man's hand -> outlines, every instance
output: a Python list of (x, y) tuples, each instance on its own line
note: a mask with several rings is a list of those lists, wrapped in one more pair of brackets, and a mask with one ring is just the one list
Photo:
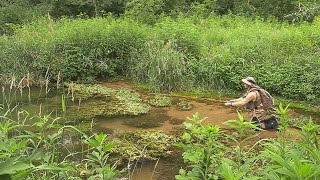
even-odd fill
[(228, 101), (223, 104), (226, 106), (232, 106), (232, 102)]

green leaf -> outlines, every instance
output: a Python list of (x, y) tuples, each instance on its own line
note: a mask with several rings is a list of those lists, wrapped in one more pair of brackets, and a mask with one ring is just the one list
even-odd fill
[(8, 158), (5, 162), (0, 163), (0, 175), (7, 174), (14, 174), (19, 171), (28, 169), (34, 166), (32, 165), (21, 162), (19, 162), (19, 157)]
[(86, 156), (91, 160), (98, 162), (100, 161), (100, 154), (96, 151), (95, 151), (91, 153)]
[(30, 157), (30, 160), (37, 160), (35, 161), (43, 159), (45, 156), (44, 150), (41, 148), (35, 150), (34, 151)]
[(35, 169), (40, 170), (46, 170), (59, 171), (63, 171), (71, 169), (72, 168), (68, 166), (64, 167), (52, 166), (54, 165), (41, 164), (43, 165), (40, 165), (36, 167), (35, 168)]
[(18, 173), (11, 176), (12, 178), (12, 180), (17, 180), (26, 179), (26, 177), (35, 169), (31, 168), (33, 169), (25, 170), (24, 170)]
[(110, 150), (118, 144), (115, 142), (110, 142), (112, 143), (108, 143), (105, 147), (104, 145), (103, 151), (104, 149), (104, 152), (106, 152)]
[(185, 132), (182, 137), (184, 140), (189, 141), (191, 140), (191, 135), (189, 133)]
[(8, 174), (3, 174), (5, 175), (0, 175), (0, 179), (3, 180), (12, 180), (11, 176)]

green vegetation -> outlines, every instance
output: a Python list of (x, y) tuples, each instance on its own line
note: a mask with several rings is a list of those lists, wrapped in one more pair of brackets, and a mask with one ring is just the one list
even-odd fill
[(145, 114), (150, 111), (151, 106), (143, 102), (138, 93), (127, 89), (121, 89), (117, 90), (109, 88), (104, 87), (100, 85), (93, 85), (73, 84), (69, 84), (70, 91), (69, 96), (71, 100), (70, 104), (75, 101), (78, 105), (72, 108), (68, 114), (63, 118), (67, 121), (76, 121), (83, 120), (90, 121), (96, 117), (111, 117), (123, 115), (138, 115)]
[[(156, 160), (171, 155), (174, 142), (185, 151), (182, 155), (187, 167), (182, 168), (176, 178), (181, 179), (215, 179), (219, 178), (230, 179), (260, 179), (265, 176), (269, 179), (317, 179), (320, 175), (318, 165), (319, 154), (318, 133), (320, 129), (311, 119), (305, 120), (298, 119), (294, 120), (288, 118), (288, 106), (284, 107), (281, 105), (276, 109), (281, 125), (276, 139), (263, 139), (252, 145), (247, 146), (248, 140), (258, 137), (258, 128), (249, 122), (245, 121), (243, 116), (239, 114), (239, 120), (229, 120), (224, 123), (229, 129), (221, 130), (219, 126), (204, 123), (205, 119), (196, 114), (184, 124), (186, 129), (180, 139), (172, 135), (168, 135), (160, 131), (137, 131), (120, 134), (115, 133), (110, 136), (103, 133), (96, 133), (94, 118), (104, 116), (108, 111), (113, 112), (108, 107), (116, 107), (116, 102), (124, 105), (128, 103), (142, 102), (139, 94), (133, 91), (122, 89), (117, 90), (97, 85), (85, 85), (72, 83), (67, 85), (69, 90), (65, 97), (58, 94), (56, 98), (62, 101), (55, 104), (62, 110), (63, 118), (52, 118), (39, 111), (39, 115), (31, 117), (27, 111), (14, 109), (6, 111), (1, 110), (0, 133), (1, 137), (0, 148), (0, 178), (9, 177), (15, 179), (23, 178), (34, 179), (44, 179), (49, 177), (62, 178), (70, 177), (74, 178), (113, 179), (131, 175), (138, 164), (148, 160)], [(145, 128), (156, 127), (164, 121), (174, 121), (167, 116), (148, 113), (141, 116), (131, 116), (127, 117), (132, 126)], [(290, 140), (288, 126), (295, 126), (301, 129), (300, 138), (296, 141)], [(18, 119), (11, 120), (9, 114), (18, 112)], [(92, 116), (84, 123), (82, 116)], [(129, 110), (136, 107), (128, 106)], [(100, 106), (93, 106), (95, 102)], [(124, 168), (128, 166), (128, 172)], [(301, 172), (301, 168), (307, 170)]]
[[(184, 149), (183, 158), (190, 166), (189, 170), (181, 169), (175, 179), (217, 179), (221, 178), (230, 180), (237, 179), (318, 179), (320, 175), (320, 170), (318, 165), (319, 157), (319, 146), (317, 133), (320, 126), (314, 124), (311, 120), (306, 124), (302, 126), (302, 130), (299, 134), (299, 140), (293, 141), (289, 140), (288, 135), (288, 123), (287, 110), (288, 106), (283, 108), (281, 104), (277, 110), (278, 111), (281, 125), (278, 134), (278, 138), (269, 140), (263, 139), (258, 142), (249, 148), (245, 148), (245, 141), (259, 135), (254, 130), (256, 127), (250, 123), (243, 121), (243, 117), (239, 114), (239, 120), (230, 120), (225, 123), (236, 132), (230, 135), (224, 133), (216, 126), (206, 125), (202, 122), (206, 119), (200, 119), (198, 113), (188, 120), (192, 122), (184, 124), (187, 130), (181, 137), (184, 140), (178, 145)], [(226, 138), (235, 142), (236, 145), (227, 146), (228, 142)]]
[[(25, 179), (48, 179), (52, 178), (65, 179), (72, 178), (77, 179), (82, 178), (93, 179), (110, 180), (122, 177), (126, 175), (126, 171), (122, 167), (131, 165), (143, 160), (153, 160), (170, 155), (172, 147), (177, 140), (176, 138), (159, 131), (139, 131), (122, 134), (118, 139), (111, 139), (111, 137), (103, 133), (92, 133), (92, 125), (84, 124), (80, 124), (76, 126), (65, 125), (63, 119), (46, 116), (29, 116), (28, 112), (22, 112), (27, 114), (26, 119), (20, 120), (12, 120), (7, 117), (14, 110), (2, 113), (0, 124), (0, 178)], [(82, 131), (75, 127), (82, 127)]]
[[(59, 119), (53, 119), (49, 116), (37, 117), (31, 117), (19, 122), (13, 121), (5, 116), (1, 116), (0, 129), (0, 155), (0, 175), (1, 179), (7, 178), (10, 179), (46, 179), (55, 178), (60, 179), (77, 178), (85, 170), (91, 173), (86, 175), (89, 178), (112, 179), (120, 175), (120, 171), (116, 170), (116, 165), (109, 162), (108, 157), (110, 153), (110, 149), (115, 146), (115, 142), (108, 139), (106, 134), (95, 134), (92, 136), (85, 134), (72, 126), (68, 126), (59, 124)], [(70, 146), (72, 142), (68, 142), (69, 132), (76, 132), (81, 138), (81, 148), (75, 149), (74, 145)], [(82, 157), (79, 162), (75, 157)], [(32, 131), (26, 130), (32, 126)], [(4, 115), (8, 115), (7, 111)], [(29, 122), (35, 122), (32, 124)]]
[(193, 107), (193, 105), (189, 103), (185, 100), (183, 99), (179, 99), (179, 101), (176, 105), (178, 110), (185, 111), (191, 110)]
[(2, 0), (0, 3), (0, 34), (11, 34), (16, 30), (16, 26), (20, 26), (32, 22), (35, 18), (49, 14), (56, 20), (62, 17), (81, 18), (86, 18), (103, 17), (111, 14), (116, 17), (123, 16), (128, 16), (132, 18), (145, 23), (154, 24), (163, 16), (169, 16), (174, 18), (181, 16), (197, 18), (205, 18), (209, 16), (217, 16), (229, 14), (239, 15), (249, 17), (261, 17), (265, 19), (277, 19), (281, 21), (295, 22), (312, 21), (319, 13), (319, 2), (316, 0), (274, 0), (264, 1), (260, 0), (254, 1), (233, 1), (219, 0), (215, 1), (205, 0), (110, 0), (106, 1), (102, 0), (95, 0), (91, 1), (85, 0), (57, 0), (53, 1), (49, 0)]
[(4, 36), (0, 39), (1, 51), (0, 49), (2, 82), (9, 82), (14, 73), (16, 82), (29, 74), (30, 81), (37, 85), (44, 81), (57, 81), (59, 75), (64, 81), (75, 80), (86, 82), (91, 82), (97, 78), (106, 78), (118, 75), (124, 75), (133, 80), (144, 83), (150, 83), (154, 91), (178, 91), (202, 89), (206, 91), (231, 89), (236, 90), (242, 89), (240, 79), (249, 75), (255, 77), (260, 85), (273, 94), (283, 97), (314, 102), (319, 102), (319, 55), (319, 20), (315, 19), (313, 23), (309, 24), (292, 25), (283, 23), (262, 21), (258, 19), (254, 20), (237, 16), (225, 16), (221, 17), (212, 17), (198, 21), (191, 18), (182, 18), (174, 19), (166, 17), (158, 20), (156, 24), (150, 26), (127, 18), (115, 19), (111, 17), (91, 19), (62, 19), (55, 22), (47, 18), (43, 18), (16, 31), (15, 35), (10, 37)]
[[(287, 116), (289, 106), (311, 113), (319, 112), (320, 94), (320, 10), (319, 0), (272, 0), (268, 1), (202, 0), (27, 0), (1, 0), (0, 5), (0, 83), (2, 87), (2, 105), (0, 109), (0, 179), (98, 179), (109, 180), (123, 177), (127, 166), (130, 180), (132, 165), (145, 160), (157, 160), (171, 153), (172, 144), (177, 142), (184, 151), (183, 158), (188, 167), (182, 167), (176, 179), (320, 179), (319, 125), (309, 117), (298, 117), (291, 119)], [(123, 124), (141, 128), (152, 128), (160, 126), (166, 121), (177, 126), (181, 121), (165, 115), (150, 115), (151, 106), (162, 107), (174, 105), (180, 110), (190, 110), (193, 105), (181, 99), (176, 105), (170, 97), (157, 95), (146, 104), (137, 92), (132, 90), (107, 88), (93, 83), (123, 77), (150, 91), (183, 94), (199, 97), (214, 97), (222, 101), (227, 94), (234, 95), (244, 88), (240, 79), (249, 76), (255, 77), (259, 85), (277, 97), (277, 112), (281, 125), (276, 139), (261, 140), (250, 147), (246, 146), (247, 141), (256, 137), (258, 128), (248, 122), (239, 113), (239, 120), (229, 120), (224, 123), (229, 128), (226, 133), (217, 126), (207, 124), (196, 114), (184, 123), (186, 130), (180, 140), (158, 131), (140, 131), (123, 134), (116, 140), (104, 133), (93, 133), (94, 120), (100, 118), (105, 120), (117, 116), (127, 116)], [(19, 109), (20, 105), (31, 104), (35, 101), (40, 107), (28, 107), (39, 114), (30, 118), (28, 111)], [(300, 136), (297, 141), (289, 140), (289, 127), (301, 128)], [(37, 86), (41, 89), (37, 96), (30, 90)]]
[(137, 131), (123, 134), (119, 139), (121, 142), (114, 148), (113, 152), (120, 155), (123, 159), (127, 161), (132, 162), (139, 160), (155, 160), (161, 157), (164, 157), (170, 155), (173, 145), (177, 141), (176, 138), (170, 135), (167, 135), (160, 131), (148, 131), (144, 130), (142, 131)]
[(149, 100), (148, 103), (154, 106), (158, 107), (162, 107), (171, 106), (172, 102), (172, 101), (171, 97), (162, 96), (158, 94), (153, 97), (155, 98)]

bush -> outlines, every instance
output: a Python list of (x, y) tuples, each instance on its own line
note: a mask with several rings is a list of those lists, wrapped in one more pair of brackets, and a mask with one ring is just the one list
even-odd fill
[(56, 22), (48, 18), (43, 18), (18, 30), (14, 36), (8, 37), (4, 36), (0, 38), (1, 73), (3, 77), (13, 74), (22, 77), (28, 73), (36, 80), (46, 77), (54, 79), (60, 72), (65, 80), (71, 80), (90, 81), (100, 77), (104, 78), (119, 75), (125, 75), (137, 81), (150, 83), (155, 90), (176, 91), (189, 90), (193, 87), (208, 90), (223, 90), (227, 89), (242, 90), (243, 86), (240, 80), (250, 75), (257, 79), (258, 84), (273, 94), (295, 99), (319, 102), (320, 89), (319, 62), (320, 29), (317, 17), (312, 24), (293, 25), (271, 21), (267, 22), (257, 19), (253, 20), (232, 15), (198, 20), (180, 17), (175, 20), (170, 18), (162, 18), (152, 27), (126, 18), (116, 19), (110, 16), (105, 18), (87, 19), (62, 19)]

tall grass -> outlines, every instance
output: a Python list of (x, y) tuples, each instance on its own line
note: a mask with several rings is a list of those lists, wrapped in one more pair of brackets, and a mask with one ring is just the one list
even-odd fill
[(318, 17), (312, 24), (293, 25), (271, 21), (254, 20), (236, 16), (228, 16), (214, 17), (198, 20), (190, 18), (160, 18), (153, 26), (142, 24), (127, 18), (115, 19), (111, 17), (91, 19), (64, 19), (54, 22), (49, 18), (43, 18), (18, 30), (15, 35), (8, 37), (4, 36), (0, 38), (0, 61), (1, 65), (0, 72), (4, 77), (14, 74), (19, 77), (29, 73), (32, 80), (43, 79), (49, 67), (48, 79), (54, 79), (60, 71), (63, 80), (78, 80), (90, 82), (97, 78), (106, 78), (118, 75), (125, 75), (139, 81), (151, 83), (156, 90), (182, 90), (197, 87), (208, 90), (234, 89), (239, 91), (242, 87), (240, 79), (249, 76), (254, 76), (260, 85), (272, 93), (289, 98), (320, 102), (320, 82), (319, 69), (320, 21)]
[(176, 50), (177, 46), (174, 42), (168, 41), (166, 44), (162, 41), (157, 42), (155, 41), (150, 41), (145, 44), (145, 49), (141, 52), (137, 52), (132, 58), (128, 66), (130, 71), (129, 72), (132, 78), (136, 79), (136, 80), (150, 83), (157, 91), (166, 90), (170, 91), (175, 90), (183, 90), (187, 84), (188, 79), (190, 74), (188, 71), (185, 59), (185, 54), (181, 52)]

